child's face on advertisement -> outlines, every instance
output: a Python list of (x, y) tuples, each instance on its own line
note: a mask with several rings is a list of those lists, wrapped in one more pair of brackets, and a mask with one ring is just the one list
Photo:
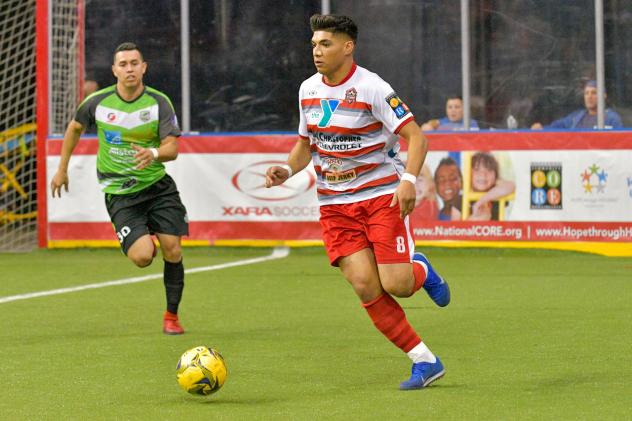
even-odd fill
[(444, 201), (449, 201), (457, 197), (462, 188), (462, 181), (457, 166), (453, 165), (445, 165), (438, 168), (436, 175), (436, 181), (437, 192)]
[(494, 171), (481, 165), (476, 165), (478, 166), (472, 168), (472, 187), (474, 191), (481, 192), (490, 190), (494, 186), (496, 182), (496, 176)]

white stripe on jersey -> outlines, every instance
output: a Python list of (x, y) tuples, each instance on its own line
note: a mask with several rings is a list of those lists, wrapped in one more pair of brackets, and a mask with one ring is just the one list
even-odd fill
[(399, 157), (399, 137), (395, 132), (414, 117), (409, 110), (397, 97), (391, 87), (376, 74), (354, 64), (349, 76), (342, 84), (335, 86), (325, 85), (322, 75), (317, 73), (302, 83), (299, 93), (300, 120), (299, 135), (310, 138), (312, 158), (317, 174), (317, 188), (320, 205), (351, 203), (393, 193), (399, 183), (399, 176), (404, 170), (404, 165)]
[(154, 104), (143, 109), (137, 110), (135, 112), (129, 113), (101, 105), (97, 105), (95, 112), (95, 121), (104, 123), (109, 125), (118, 126), (130, 130), (148, 123), (159, 119), (159, 108), (158, 104)]

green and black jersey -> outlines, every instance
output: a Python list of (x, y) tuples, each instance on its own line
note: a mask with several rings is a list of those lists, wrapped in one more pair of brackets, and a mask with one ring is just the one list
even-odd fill
[(86, 98), (79, 106), (74, 119), (83, 126), (96, 125), (99, 143), (97, 158), (97, 176), (104, 192), (112, 194), (126, 194), (136, 192), (144, 189), (161, 179), (165, 174), (165, 168), (162, 162), (155, 161), (147, 167), (141, 170), (136, 169), (134, 158), (136, 152), (131, 145), (135, 144), (143, 148), (159, 147), (161, 140), (169, 136), (181, 136), (173, 106), (165, 94), (147, 86), (137, 99), (130, 102), (124, 100), (117, 94), (116, 84), (94, 93)]

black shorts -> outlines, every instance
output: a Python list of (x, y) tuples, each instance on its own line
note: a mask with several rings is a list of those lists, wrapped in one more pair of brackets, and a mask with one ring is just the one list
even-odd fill
[(134, 193), (121, 195), (105, 194), (105, 203), (123, 252), (127, 255), (128, 250), (135, 241), (144, 235), (158, 233), (180, 236), (188, 235), (188, 220), (186, 210), (181, 201), (175, 182), (169, 175), (165, 175), (162, 179), (143, 190)]

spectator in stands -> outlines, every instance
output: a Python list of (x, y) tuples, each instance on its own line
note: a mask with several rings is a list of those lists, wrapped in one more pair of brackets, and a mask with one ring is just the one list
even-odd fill
[[(83, 84), (83, 100), (89, 96), (100, 89), (98, 82), (89, 78), (85, 78)], [(89, 135), (93, 135), (97, 133), (97, 129), (96, 124), (89, 122), (85, 129), (84, 133)]]
[[(463, 101), (461, 97), (456, 95), (447, 97), (446, 106), (446, 117), (430, 120), (422, 125), (421, 127), (423, 131), (442, 130), (464, 130), (463, 115)], [(470, 119), (470, 129), (479, 129), (478, 124), (476, 120)]]
[(461, 171), (456, 161), (450, 157), (446, 157), (441, 160), (435, 171), (434, 177), (437, 193), (443, 202), (443, 206), (438, 215), (439, 220), (461, 220), (462, 198), (462, 186), (463, 184)]
[[(531, 129), (539, 130), (544, 128), (551, 129), (590, 129), (597, 128), (597, 111), (598, 97), (596, 83), (593, 79), (585, 84), (583, 92), (584, 102), (584, 108), (575, 111), (563, 118), (553, 121), (551, 124), (544, 126), (539, 122), (532, 124)], [(604, 124), (605, 128), (622, 128), (623, 126), (620, 114), (608, 108), (605, 111)], [(607, 97), (604, 92), (604, 99)]]
[(99, 84), (95, 80), (89, 79), (85, 79), (83, 85), (83, 97), (85, 98), (87, 97), (98, 90), (99, 90)]

